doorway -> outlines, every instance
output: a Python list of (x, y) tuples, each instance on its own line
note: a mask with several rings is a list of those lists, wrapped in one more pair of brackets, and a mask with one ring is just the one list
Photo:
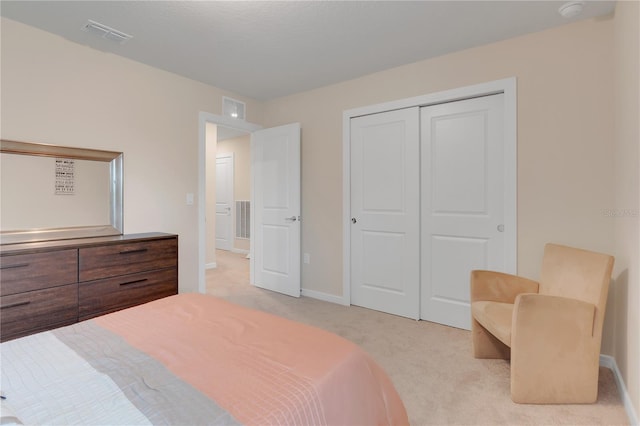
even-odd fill
[[(215, 142), (218, 126), (250, 133), (251, 170), (250, 221), (250, 234), (255, 241), (250, 247), (250, 281), (253, 285), (299, 297), (301, 284), (300, 279), (300, 124), (296, 123), (265, 129), (253, 124), (234, 119), (201, 112), (199, 116), (198, 231), (198, 292), (206, 293), (205, 267), (207, 256), (212, 256), (215, 264), (215, 200), (207, 199), (207, 170), (215, 167), (215, 148), (207, 150), (208, 142)], [(206, 167), (212, 161), (214, 166)], [(212, 143), (216, 148), (218, 143)]]
[[(215, 266), (215, 197), (207, 196), (207, 171), (212, 172), (215, 177), (215, 160), (217, 148), (218, 133), (218, 127), (223, 131), (235, 132), (239, 135), (248, 134), (260, 129), (261, 126), (232, 118), (204, 112), (200, 112), (199, 116), (198, 189), (198, 289), (199, 293), (206, 293), (206, 279), (205, 272), (207, 265)], [(207, 217), (211, 218), (207, 222)], [(211, 149), (212, 145), (216, 148)]]
[[(236, 131), (222, 126), (217, 126), (215, 197), (216, 249), (221, 249), (248, 255), (250, 250), (250, 237), (251, 192), (252, 188), (251, 175), (251, 137), (249, 133)], [(212, 192), (208, 190), (208, 196)]]
[[(251, 173), (250, 136), (248, 132), (207, 122), (206, 127), (205, 199), (206, 235), (206, 269), (217, 268), (217, 249), (230, 250), (238, 250), (248, 255), (250, 249), (249, 232), (236, 235), (235, 229), (236, 221), (236, 213), (249, 213), (251, 186)], [(236, 208), (237, 196), (242, 198), (241, 209)], [(244, 217), (248, 226), (248, 218)]]

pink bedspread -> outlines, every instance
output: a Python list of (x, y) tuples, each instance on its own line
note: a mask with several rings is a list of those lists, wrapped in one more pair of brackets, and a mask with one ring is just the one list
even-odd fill
[(181, 294), (94, 319), (97, 324), (124, 337), (128, 343), (158, 360), (176, 375), (215, 401), (242, 423), (249, 425), (279, 424), (286, 425), (407, 425), (408, 418), (403, 404), (389, 378), (379, 366), (355, 344), (329, 332), (262, 312), (238, 306), (211, 296), (195, 294)]

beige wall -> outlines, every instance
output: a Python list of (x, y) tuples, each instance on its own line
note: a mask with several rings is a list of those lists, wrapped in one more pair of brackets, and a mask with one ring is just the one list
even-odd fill
[[(221, 114), (221, 96), (227, 95), (247, 103), (248, 121), (258, 123), (262, 121), (262, 104), (255, 101), (111, 54), (89, 48), (2, 17), (1, 24), (2, 61), (1, 66), (1, 137), (7, 139), (119, 151), (124, 151), (124, 228), (126, 233), (161, 231), (179, 234), (179, 285), (182, 292), (197, 291), (198, 231), (198, 115), (200, 111)], [(193, 193), (196, 197), (194, 205), (186, 205), (186, 193)]]
[[(234, 153), (234, 200), (250, 200), (250, 135), (246, 135), (241, 137), (219, 141), (217, 145), (218, 153)], [(249, 251), (250, 247), (248, 239), (241, 239), (235, 238), (233, 248), (244, 251)], [(234, 216), (234, 228), (235, 230), (235, 214)]]
[(623, 375), (636, 414), (640, 415), (640, 228), (640, 177), (639, 173), (640, 163), (640, 105), (640, 67), (639, 63), (640, 45), (640, 7), (638, 2), (618, 2), (615, 13), (614, 24), (615, 82), (614, 86), (615, 102), (614, 106), (615, 118), (615, 131), (612, 143), (615, 154), (614, 173), (615, 202), (610, 219), (615, 225), (615, 246), (616, 266), (614, 272), (615, 281), (610, 296), (613, 301), (615, 332), (613, 336), (613, 351), (618, 365)]
[(303, 288), (338, 295), (342, 295), (342, 112), (347, 109), (431, 93), (448, 89), (515, 76), (518, 88), (518, 271), (525, 276), (537, 277), (544, 245), (548, 240), (611, 253), (613, 247), (613, 222), (602, 213), (613, 205), (613, 157), (610, 144), (613, 131), (612, 61), (613, 19), (601, 19), (577, 23), (400, 67), (320, 89), (268, 102), (265, 111), (265, 124), (271, 126), (297, 121), (302, 124), (302, 243), (303, 251), (311, 254), (312, 263), (303, 267)]

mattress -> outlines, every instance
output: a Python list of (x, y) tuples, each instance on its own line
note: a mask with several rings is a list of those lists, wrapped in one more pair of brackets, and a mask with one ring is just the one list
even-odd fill
[(65, 327), (5, 342), (0, 345), (1, 367), (2, 421), (29, 424), (116, 424), (321, 425), (396, 425), (409, 424), (405, 408), (388, 376), (368, 355), (355, 344), (327, 331), (233, 304), (211, 296), (196, 294), (180, 294)]

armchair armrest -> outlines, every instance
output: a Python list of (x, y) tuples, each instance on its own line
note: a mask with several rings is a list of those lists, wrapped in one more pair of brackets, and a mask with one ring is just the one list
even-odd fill
[(591, 337), (593, 333), (593, 326), (596, 308), (594, 304), (575, 299), (556, 296), (536, 294), (522, 294), (517, 296), (514, 306), (512, 333), (512, 345), (519, 334), (528, 341), (534, 338), (547, 342), (562, 345), (568, 344), (574, 347), (577, 339), (586, 336)]
[(522, 293), (538, 293), (539, 283), (529, 279), (509, 274), (494, 271), (476, 270), (471, 271), (470, 292), (471, 302), (478, 301), (492, 301), (513, 304), (517, 296)]
[(515, 402), (538, 403), (552, 403), (562, 401), (566, 403), (595, 401), (597, 393), (597, 384), (600, 342), (593, 337), (593, 327), (596, 309), (595, 305), (583, 301), (556, 296), (533, 294), (522, 294), (517, 297), (514, 306), (511, 339), (511, 390), (512, 398)]

